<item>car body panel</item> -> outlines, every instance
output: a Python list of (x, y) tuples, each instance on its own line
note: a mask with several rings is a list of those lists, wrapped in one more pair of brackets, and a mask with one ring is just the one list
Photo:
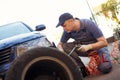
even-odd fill
[(26, 51), (33, 48), (38, 47), (50, 47), (52, 44), (48, 40), (45, 35), (44, 35), (39, 32), (33, 30), (27, 25), (22, 22), (17, 22), (9, 24), (1, 26), (0, 27), (0, 32), (1, 30), (0, 36), (1, 34), (0, 39), (0, 75), (4, 75), (9, 68), (12, 63), (15, 59)]

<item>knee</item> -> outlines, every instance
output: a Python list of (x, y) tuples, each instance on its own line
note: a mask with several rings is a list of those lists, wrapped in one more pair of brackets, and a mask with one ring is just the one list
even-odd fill
[(71, 51), (74, 47), (75, 45), (72, 43), (64, 43), (62, 46), (64, 50)]
[(61, 46), (64, 48), (68, 47), (67, 46), (67, 43), (65, 43)]
[(101, 71), (103, 74), (107, 74), (107, 73), (111, 72), (112, 68), (112, 65), (111, 67), (102, 69)]
[[(98, 68), (101, 73), (105, 74), (111, 72), (112, 68), (112, 65), (109, 63), (107, 63), (99, 66)], [(105, 65), (107, 64), (108, 64), (109, 65)]]

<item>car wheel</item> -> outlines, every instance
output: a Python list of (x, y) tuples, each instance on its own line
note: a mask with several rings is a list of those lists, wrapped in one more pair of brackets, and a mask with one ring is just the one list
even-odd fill
[(26, 52), (22, 55), (17, 58), (13, 63), (9, 70), (8, 71), (6, 75), (5, 80), (82, 80), (81, 72), (80, 72), (79, 68), (76, 63), (72, 58), (61, 52), (56, 49), (52, 48), (48, 48), (42, 47), (40, 48), (35, 48), (30, 50)]

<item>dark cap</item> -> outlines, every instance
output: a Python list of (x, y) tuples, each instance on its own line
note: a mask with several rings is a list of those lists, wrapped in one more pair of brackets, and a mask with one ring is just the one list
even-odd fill
[(74, 17), (69, 13), (63, 13), (61, 16), (60, 14), (59, 21), (56, 27), (63, 25), (66, 20), (71, 19)]

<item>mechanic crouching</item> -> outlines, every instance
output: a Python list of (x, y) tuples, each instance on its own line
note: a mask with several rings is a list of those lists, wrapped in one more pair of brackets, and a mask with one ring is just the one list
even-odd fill
[[(71, 52), (74, 47), (75, 47), (77, 41), (77, 44), (81, 44), (81, 46), (75, 49), (70, 55), (78, 64), (79, 65), (82, 72), (83, 76), (84, 77), (88, 75), (86, 72), (87, 69), (86, 68), (83, 63), (79, 57), (79, 56), (88, 57), (91, 51), (96, 51), (100, 58), (100, 62), (97, 69), (100, 71), (98, 72), (104, 73), (102, 74), (109, 73), (111, 71), (112, 67), (111, 60), (110, 62), (110, 57), (107, 47), (107, 42), (103, 35), (102, 31), (101, 31), (95, 23), (90, 20), (86, 19), (83, 19), (75, 18), (69, 13), (63, 13), (59, 18), (59, 22), (56, 27), (61, 26), (63, 27), (64, 31), (62, 35), (61, 39), (57, 47), (58, 47), (59, 50), (63, 51), (68, 54)], [(69, 43), (66, 42), (71, 38), (72, 38), (76, 41)]]

